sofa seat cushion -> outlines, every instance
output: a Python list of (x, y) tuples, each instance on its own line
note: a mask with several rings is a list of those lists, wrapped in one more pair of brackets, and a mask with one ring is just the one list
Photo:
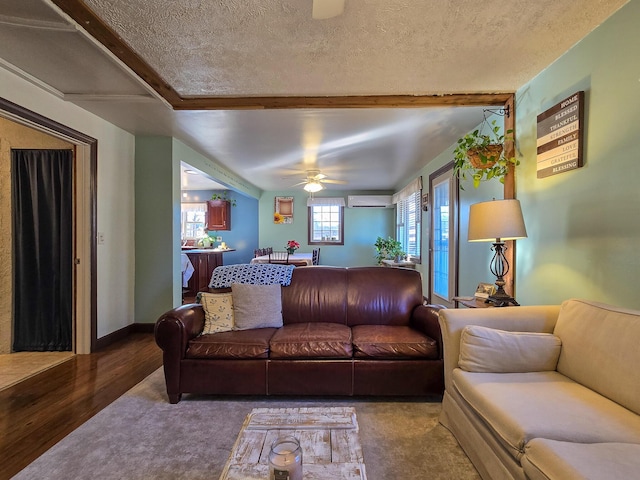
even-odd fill
[(522, 462), (523, 469), (528, 478), (532, 480), (547, 480), (554, 479), (573, 480), (584, 479), (597, 480), (628, 479), (637, 478), (640, 471), (640, 445), (623, 443), (603, 443), (587, 444), (566, 442), (544, 439), (535, 439), (527, 444)]
[(454, 369), (451, 381), (455, 389), (514, 457), (519, 460), (527, 443), (534, 438), (546, 438), (554, 440), (587, 443), (609, 442), (640, 443), (640, 416), (587, 388), (556, 372), (500, 373), (475, 373)]
[(259, 328), (261, 329), (233, 331), (211, 334), (201, 335), (191, 340), (188, 345), (186, 356), (188, 358), (238, 359), (268, 358), (269, 349), (269, 341), (277, 329), (275, 328)]
[(364, 325), (360, 325), (352, 327), (354, 357), (399, 358), (417, 358), (438, 359), (437, 342), (424, 334), (408, 326)]
[(313, 322), (311, 323), (297, 323), (285, 325), (274, 334), (270, 342), (270, 358), (352, 358), (352, 333), (350, 328), (342, 324), (321, 322)]

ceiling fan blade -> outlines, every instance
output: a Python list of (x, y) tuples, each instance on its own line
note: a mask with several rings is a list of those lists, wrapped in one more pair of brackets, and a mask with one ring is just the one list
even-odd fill
[(339, 180), (324, 179), (320, 181), (322, 182), (320, 183), (338, 184), (348, 184), (348, 182), (347, 181)]
[(304, 185), (308, 183), (308, 181), (306, 180), (304, 181), (302, 181), (298, 183), (292, 185), (292, 186), (296, 187), (294, 186)]

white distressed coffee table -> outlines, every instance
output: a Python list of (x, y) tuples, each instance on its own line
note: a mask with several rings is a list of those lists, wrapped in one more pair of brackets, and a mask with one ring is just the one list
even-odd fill
[(354, 407), (309, 408), (256, 408), (247, 416), (219, 480), (267, 480), (269, 475), (268, 458), (270, 447), (276, 437), (283, 435), (292, 435), (299, 439), (303, 452), (303, 480), (366, 480), (365, 466), (358, 434), (359, 430)]

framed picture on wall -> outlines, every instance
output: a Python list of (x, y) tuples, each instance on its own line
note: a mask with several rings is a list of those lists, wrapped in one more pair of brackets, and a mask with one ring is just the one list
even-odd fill
[(275, 197), (275, 206), (274, 223), (283, 223), (288, 224), (293, 223), (293, 207), (294, 197)]

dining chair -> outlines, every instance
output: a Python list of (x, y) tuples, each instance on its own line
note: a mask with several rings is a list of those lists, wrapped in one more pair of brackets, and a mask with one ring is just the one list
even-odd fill
[(268, 263), (288, 264), (289, 253), (285, 251), (274, 251), (270, 253), (269, 254)]
[(319, 265), (320, 249), (320, 247), (316, 248), (314, 248), (312, 252), (312, 265)]

